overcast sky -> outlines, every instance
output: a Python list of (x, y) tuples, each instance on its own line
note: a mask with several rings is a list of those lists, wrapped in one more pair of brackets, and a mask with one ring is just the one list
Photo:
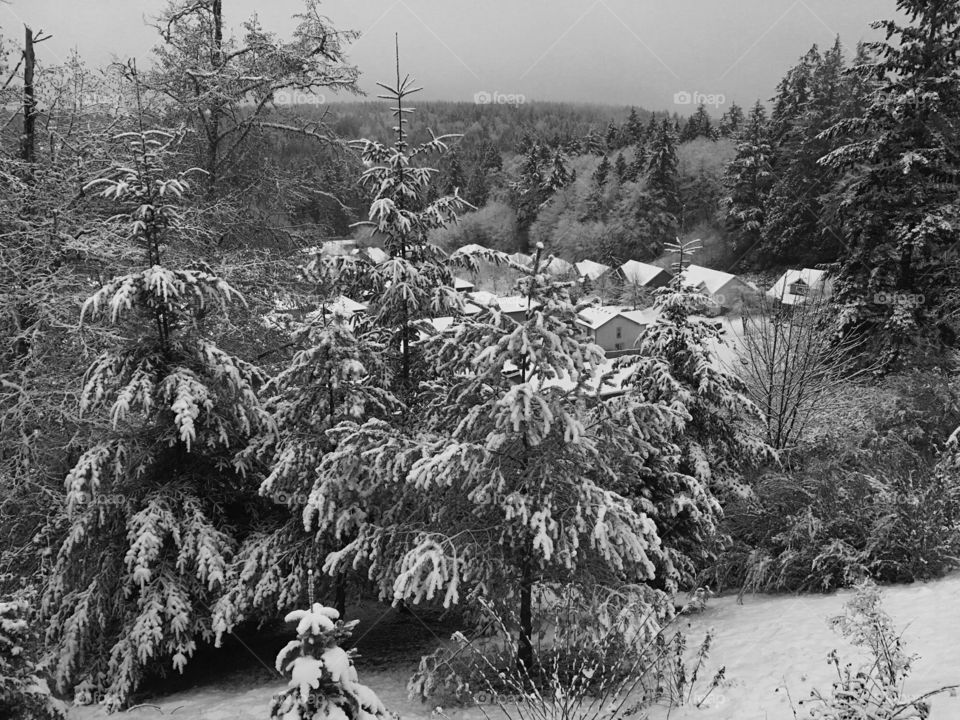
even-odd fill
[[(838, 33), (847, 48), (876, 35), (868, 23), (894, 14), (894, 0), (328, 0), (320, 7), (339, 29), (355, 29), (363, 34), (350, 51), (351, 60), (362, 70), (362, 87), (370, 93), (376, 80), (389, 80), (393, 71), (393, 33), (399, 32), (402, 68), (424, 86), (423, 98), (472, 101), (477, 93), (521, 94), (528, 100), (585, 101), (689, 112), (674, 102), (676, 93), (700, 93), (744, 105), (770, 97), (782, 73), (814, 43), (829, 45)], [(54, 35), (39, 50), (42, 59), (56, 62), (74, 47), (93, 64), (134, 57), (147, 61), (156, 36), (144, 21), (162, 8), (165, 0), (9, 0), (0, 7), (0, 26), (6, 39), (19, 41), (23, 22)], [(223, 0), (228, 21), (232, 26), (256, 11), (266, 27), (285, 34), (295, 25), (290, 17), (302, 7), (302, 0)]]

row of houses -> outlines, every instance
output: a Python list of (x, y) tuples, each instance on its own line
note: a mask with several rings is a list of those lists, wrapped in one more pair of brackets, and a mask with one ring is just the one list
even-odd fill
[[(551, 255), (544, 266), (545, 271), (554, 276), (577, 280), (583, 284), (585, 292), (596, 292), (602, 305), (581, 311), (578, 321), (590, 338), (611, 356), (631, 352), (643, 331), (657, 318), (655, 309), (602, 304), (605, 287), (620, 289), (621, 300), (624, 287), (651, 290), (666, 286), (673, 278), (673, 273), (662, 267), (630, 259), (615, 268), (588, 259), (573, 263)], [(705, 315), (717, 315), (747, 308), (758, 302), (762, 294), (755, 285), (736, 275), (691, 263), (684, 270), (684, 284), (703, 293), (709, 302)], [(829, 291), (828, 277), (824, 271), (805, 268), (786, 271), (765, 294), (777, 304), (791, 306), (804, 302), (814, 293)], [(477, 314), (484, 307), (494, 305), (505, 315), (519, 322), (523, 320), (528, 308), (528, 299), (521, 296), (502, 296), (478, 289), (469, 280), (459, 277), (454, 280), (454, 288), (466, 296), (465, 315)], [(334, 241), (304, 252), (331, 254), (362, 254), (377, 264), (390, 258), (383, 249), (350, 247), (350, 241)], [(333, 312), (349, 317), (366, 311), (366, 305), (341, 296), (315, 312)], [(532, 256), (522, 253), (509, 255), (512, 262), (529, 267), (533, 262)], [(442, 333), (452, 326), (453, 318), (435, 318), (432, 323)], [(460, 254), (487, 250), (478, 244), (459, 248)]]

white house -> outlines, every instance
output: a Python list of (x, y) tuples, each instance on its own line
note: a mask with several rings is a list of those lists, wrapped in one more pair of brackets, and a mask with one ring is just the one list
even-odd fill
[(626, 283), (643, 287), (655, 288), (667, 285), (672, 277), (672, 273), (664, 268), (634, 260), (627, 260), (618, 269), (618, 274)]
[[(528, 305), (528, 297), (519, 295), (511, 296), (499, 296), (487, 291), (480, 290), (466, 294), (470, 301), (467, 305), (472, 309), (465, 308), (465, 314), (474, 314), (482, 308), (493, 306), (498, 308), (504, 314), (518, 322), (522, 322), (525, 318)], [(538, 307), (539, 303), (534, 300), (532, 306), (534, 308)]]
[(546, 262), (541, 265), (541, 270), (555, 277), (575, 276), (577, 272), (573, 264), (568, 261), (558, 257), (551, 255)]
[(508, 257), (512, 262), (527, 268), (531, 267), (533, 263), (533, 259), (531, 255), (525, 253), (518, 252), (508, 255)]
[(612, 269), (609, 266), (589, 260), (583, 260), (574, 264), (575, 268), (580, 277), (594, 282), (606, 274)]
[(633, 350), (642, 332), (652, 321), (655, 316), (650, 310), (625, 311), (618, 307), (601, 306), (584, 308), (578, 315), (577, 322), (585, 329), (593, 342), (601, 347), (608, 354), (625, 353)]
[(798, 269), (788, 269), (783, 274), (765, 294), (779, 304), (791, 306), (803, 303), (812, 295), (828, 295), (831, 289), (826, 271), (808, 268)]
[(366, 312), (368, 308), (365, 304), (355, 301), (343, 295), (340, 295), (332, 300), (323, 304), (315, 310), (307, 314), (307, 319), (312, 320), (319, 318), (324, 314), (329, 314), (338, 315), (348, 319), (358, 314)]
[(757, 297), (759, 291), (756, 287), (739, 277), (729, 273), (691, 264), (684, 269), (683, 279), (684, 285), (698, 289), (706, 295), (715, 305), (714, 314), (718, 314), (739, 308)]

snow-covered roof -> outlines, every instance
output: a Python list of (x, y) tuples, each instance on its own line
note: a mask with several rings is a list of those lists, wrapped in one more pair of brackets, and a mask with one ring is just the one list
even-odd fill
[(477, 306), (486, 307), (497, 303), (498, 297), (493, 293), (488, 291), (478, 290), (468, 294), (468, 296)]
[(667, 272), (664, 268), (634, 260), (628, 260), (621, 265), (619, 269), (621, 273), (628, 282), (639, 285), (644, 286), (651, 282), (655, 278), (662, 273)]
[(579, 323), (593, 330), (600, 328), (615, 317), (619, 312), (619, 308), (588, 307), (581, 310), (578, 314), (577, 319)]
[(620, 311), (620, 315), (641, 325), (646, 326), (651, 324), (656, 320), (660, 313), (654, 308), (644, 308), (646, 309), (628, 310)]
[(583, 260), (575, 264), (575, 267), (580, 276), (591, 280), (595, 280), (609, 271), (610, 267), (606, 265), (589, 260)]
[(555, 276), (575, 273), (576, 270), (573, 264), (561, 258), (551, 255), (547, 261), (542, 267), (543, 271)]
[(390, 256), (385, 250), (375, 247), (369, 247), (360, 251), (364, 254), (373, 262), (378, 264), (389, 260)]
[(827, 277), (826, 271), (808, 268), (798, 269), (787, 269), (766, 293), (766, 295), (787, 305), (792, 305), (804, 301), (807, 296), (807, 293), (792, 293), (790, 289), (796, 289), (795, 284), (804, 284), (807, 288), (822, 292), (825, 288), (825, 284)]
[(475, 286), (472, 282), (462, 278), (456, 277), (454, 280), (454, 288), (455, 290), (464, 292), (473, 290)]
[(457, 249), (456, 252), (461, 253), (467, 254), (479, 252), (487, 252), (489, 249), (481, 245), (475, 243), (471, 243), (463, 246)]
[(690, 264), (684, 270), (683, 279), (685, 285), (699, 288), (703, 287), (708, 294), (714, 294), (718, 292), (731, 281), (739, 279), (735, 275), (725, 272), (697, 265)]
[(346, 317), (350, 317), (357, 313), (365, 312), (368, 308), (365, 304), (357, 302), (345, 296), (341, 295), (331, 301), (326, 303), (321, 306), (307, 315), (307, 319), (314, 319), (324, 312), (340, 315)]
[[(527, 296), (514, 296), (496, 297), (496, 302), (501, 312), (506, 313), (525, 312), (528, 308), (529, 301)], [(540, 305), (535, 299), (530, 306), (535, 308)]]
[(621, 317), (638, 325), (645, 326), (653, 322), (658, 313), (654, 309), (636, 310), (625, 310), (617, 306), (587, 307), (578, 313), (578, 322), (592, 330), (596, 330), (617, 317)]
[(532, 266), (533, 260), (532, 256), (526, 253), (516, 252), (508, 256), (510, 260), (517, 264), (528, 267)]

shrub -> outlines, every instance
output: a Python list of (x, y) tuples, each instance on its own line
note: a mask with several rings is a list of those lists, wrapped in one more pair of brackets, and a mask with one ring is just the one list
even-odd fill
[(836, 670), (837, 678), (828, 694), (817, 690), (812, 691), (811, 717), (821, 720), (844, 720), (861, 717), (866, 720), (921, 719), (929, 717), (930, 709), (926, 699), (952, 688), (941, 688), (912, 699), (903, 699), (903, 686), (915, 657), (904, 653), (902, 637), (896, 631), (889, 616), (881, 607), (880, 593), (872, 582), (867, 581), (858, 586), (855, 596), (846, 604), (844, 615), (833, 618), (830, 624), (855, 645), (868, 649), (871, 661), (857, 668), (852, 663), (842, 664), (835, 649), (828, 655), (829, 662)]
[[(549, 622), (540, 631), (535, 658), (530, 666), (518, 661), (518, 642), (505, 621), (491, 605), (485, 603), (487, 626), (495, 629), (492, 635), (470, 640), (461, 633), (454, 634), (454, 647), (444, 647), (425, 657), (407, 686), (411, 698), (443, 704), (477, 704), (486, 716), (486, 705), (495, 705), (509, 718), (518, 720), (628, 716), (660, 700), (672, 706), (688, 704), (703, 705), (724, 677), (723, 669), (714, 675), (706, 689), (697, 685), (704, 669), (712, 637), (709, 633), (690, 660), (687, 656), (687, 644), (682, 632), (671, 630), (677, 615), (663, 594), (640, 586), (604, 593), (568, 586), (542, 596), (543, 603), (552, 603)], [(695, 610), (702, 605), (703, 593), (698, 591), (680, 613)]]
[(940, 375), (915, 373), (886, 380), (881, 394), (876, 394), (859, 410), (863, 424), (844, 436), (828, 428), (817, 443), (785, 455), (784, 466), (767, 470), (753, 481), (750, 497), (732, 499), (725, 508), (724, 529), (731, 539), (720, 559), (701, 579), (722, 586), (739, 586), (742, 591), (832, 590), (869, 577), (882, 582), (903, 582), (940, 577), (956, 565), (960, 556), (960, 475), (948, 461), (936, 462), (949, 432), (949, 410), (956, 391), (952, 384)]
[(46, 683), (41, 677), (41, 669), (28, 650), (36, 641), (36, 634), (31, 630), (28, 603), (22, 598), (0, 601), (0, 717), (10, 720), (60, 720), (65, 717), (59, 702), (53, 699)]
[(314, 603), (309, 610), (299, 610), (289, 613), (284, 620), (297, 623), (297, 637), (281, 650), (276, 659), (276, 668), (280, 673), (289, 672), (291, 676), (287, 690), (273, 697), (270, 717), (279, 720), (373, 720), (390, 717), (374, 691), (359, 682), (353, 662), (354, 653), (341, 648), (339, 644), (348, 638), (357, 621), (343, 622), (337, 610)]

